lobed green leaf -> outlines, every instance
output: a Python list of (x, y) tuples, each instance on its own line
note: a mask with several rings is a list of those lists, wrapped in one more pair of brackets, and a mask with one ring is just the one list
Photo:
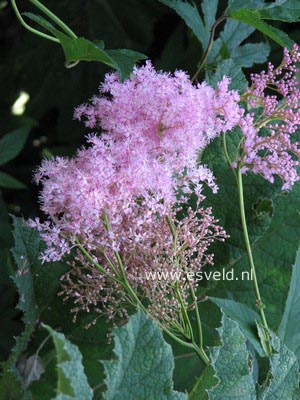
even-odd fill
[(113, 330), (115, 346), (114, 351), (117, 359), (109, 361), (102, 361), (105, 370), (107, 390), (104, 394), (104, 400), (147, 400), (151, 399), (160, 400), (182, 400), (187, 399), (187, 395), (173, 391), (172, 374), (174, 367), (174, 361), (171, 346), (164, 341), (162, 334), (157, 324), (153, 321), (147, 318), (141, 311), (130, 317), (129, 322), (124, 326)]
[(44, 325), (45, 329), (49, 332), (53, 340), (56, 351), (58, 380), (56, 397), (52, 400), (76, 400), (80, 399), (91, 400), (93, 397), (93, 392), (88, 383), (82, 363), (82, 356), (78, 348), (68, 340), (66, 338), (64, 334), (57, 332), (47, 325)]

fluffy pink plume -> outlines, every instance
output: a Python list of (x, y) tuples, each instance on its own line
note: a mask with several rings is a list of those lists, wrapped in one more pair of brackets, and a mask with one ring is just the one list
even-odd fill
[[(207, 183), (213, 190), (217, 190), (211, 171), (206, 167), (198, 163), (199, 153), (207, 146), (210, 141), (222, 133), (233, 128), (241, 118), (242, 112), (238, 105), (239, 97), (237, 93), (228, 89), (229, 81), (226, 77), (220, 82), (216, 90), (204, 83), (194, 86), (185, 72), (177, 71), (173, 75), (156, 71), (149, 62), (144, 67), (136, 68), (129, 79), (121, 84), (116, 74), (108, 74), (100, 90), (100, 95), (93, 98), (90, 104), (85, 104), (77, 108), (75, 112), (76, 118), (84, 120), (87, 127), (103, 131), (100, 136), (92, 135), (87, 139), (91, 146), (80, 150), (73, 159), (57, 158), (50, 161), (44, 161), (35, 176), (37, 182), (42, 182), (43, 188), (40, 196), (42, 209), (49, 217), (49, 221), (42, 223), (38, 221), (31, 222), (31, 226), (37, 226), (48, 245), (43, 257), (45, 261), (58, 260), (74, 246), (77, 239), (91, 252), (103, 247), (119, 250), (133, 226), (143, 226), (159, 216), (170, 215), (175, 202), (183, 202), (192, 192), (200, 196), (203, 182)], [(103, 213), (108, 216), (111, 228), (109, 234), (103, 225)], [(132, 239), (139, 242), (139, 236)]]

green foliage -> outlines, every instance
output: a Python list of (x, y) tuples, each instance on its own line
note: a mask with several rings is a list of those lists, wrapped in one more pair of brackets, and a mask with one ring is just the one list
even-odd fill
[(189, 399), (192, 400), (208, 400), (208, 397), (207, 390), (211, 388), (217, 384), (218, 382), (217, 378), (213, 375), (215, 374), (214, 370), (211, 365), (207, 367), (206, 367), (204, 371), (200, 377), (197, 381), (192, 390), (189, 394)]
[(182, 400), (187, 399), (186, 394), (173, 391), (172, 374), (174, 363), (171, 347), (164, 340), (161, 331), (154, 321), (150, 320), (141, 311), (130, 317), (129, 322), (123, 327), (114, 329), (114, 338), (115, 346), (114, 350), (117, 360), (103, 361), (106, 377), (105, 382), (107, 386), (107, 390), (104, 395), (104, 400), (147, 400), (151, 399), (162, 400)]
[(19, 293), (19, 302), (17, 307), (23, 312), (23, 319), (25, 324), (34, 326), (39, 316), (39, 311), (38, 306), (36, 303), (33, 279), (32, 273), (30, 267), (35, 263), (41, 249), (41, 242), (36, 231), (25, 226), (25, 224), (19, 219), (13, 216), (15, 246), (12, 251), (17, 265), (17, 270), (13, 279)]
[(294, 353), (287, 348), (275, 335), (271, 334), (271, 342), (275, 352), (270, 357), (270, 367), (271, 365), (270, 373), (272, 377), (269, 381), (265, 382), (264, 387), (259, 387), (259, 392), (258, 399), (261, 400), (286, 399), (298, 399), (300, 394), (299, 383), (299, 364)]
[[(62, 303), (62, 299), (56, 296), (60, 288), (60, 277), (67, 269), (66, 265), (59, 263), (46, 264), (42, 265), (38, 255), (44, 247), (44, 243), (39, 236), (38, 232), (28, 227), (21, 219), (13, 217), (14, 227), (15, 246), (13, 252), (18, 268), (14, 278), (19, 294), (19, 302), (18, 307), (22, 310), (25, 327), (25, 332), (18, 338), (14, 349), (9, 359), (2, 368), (5, 372), (1, 385), (4, 384), (6, 398), (20, 399), (14, 394), (18, 387), (19, 392), (26, 390), (23, 381), (17, 368), (18, 361), (24, 352), (35, 353), (44, 338), (44, 334), (40, 330), (38, 322), (50, 323), (57, 329), (62, 329), (67, 336), (71, 338), (73, 344), (78, 346), (83, 356), (83, 363), (90, 385), (97, 386), (104, 377), (103, 369), (98, 360), (111, 355), (111, 347), (107, 343), (107, 332), (109, 327), (103, 319), (98, 318), (95, 324), (87, 330), (85, 326), (98, 316), (92, 315), (78, 317), (76, 324), (72, 321), (70, 308)], [(52, 362), (38, 382), (34, 382), (30, 387), (31, 396), (37, 400), (48, 400), (52, 396), (56, 379), (55, 374), (55, 365)], [(42, 360), (53, 360), (52, 349), (48, 349), (41, 354)], [(101, 390), (96, 390), (95, 399), (99, 398)], [(0, 392), (2, 396), (2, 390), (0, 385)], [(45, 288), (47, 292), (45, 297)]]
[(73, 400), (82, 399), (89, 400), (93, 398), (93, 392), (88, 383), (82, 363), (82, 356), (77, 347), (68, 340), (66, 338), (62, 333), (58, 333), (49, 326), (45, 325), (46, 330), (50, 333), (55, 345), (57, 361), (57, 366), (58, 380), (55, 400), (68, 400), (75, 399)]
[(222, 326), (218, 329), (222, 345), (221, 347), (215, 347), (210, 349), (211, 362), (218, 380), (218, 384), (208, 391), (210, 400), (230, 400), (237, 397), (241, 400), (252, 400), (256, 399), (256, 394), (253, 382), (252, 367), (250, 356), (245, 343), (245, 339), (239, 328), (237, 323), (223, 315), (222, 322)]
[(17, 157), (23, 148), (27, 139), (32, 126), (29, 125), (15, 130), (11, 132), (4, 135), (0, 141), (0, 165), (2, 165)]
[(31, 400), (31, 395), (29, 391), (25, 386), (23, 381), (17, 368), (17, 362), (27, 347), (33, 331), (32, 325), (27, 325), (24, 331), (16, 340), (16, 342), (7, 361), (1, 365), (2, 369), (2, 375), (0, 381), (0, 400)]
[(267, 36), (283, 47), (287, 47), (287, 48), (291, 49), (294, 43), (288, 36), (287, 34), (280, 30), (264, 22), (264, 14), (261, 14), (259, 10), (250, 9), (244, 8), (245, 9), (234, 10), (231, 12), (230, 17), (236, 20), (243, 22), (252, 26), (256, 29), (260, 31)]
[(300, 304), (300, 252), (298, 249), (295, 265), (293, 266), (292, 279), (291, 277), (290, 287), (283, 316), (278, 330), (278, 335), (288, 348), (294, 352), (299, 360), (300, 354), (300, 318), (299, 314)]
[(200, 15), (196, 4), (191, 4), (185, 1), (181, 0), (158, 0), (162, 3), (171, 8), (179, 14), (183, 19), (187, 25), (193, 32), (201, 44), (204, 51), (207, 46), (209, 41), (210, 34), (210, 30), (215, 21), (215, 18), (217, 10), (218, 0), (204, 0), (202, 3), (202, 9), (204, 16), (204, 23)]
[(17, 267), (16, 274), (12, 277), (15, 283), (19, 294), (19, 302), (17, 306), (23, 313), (23, 320), (25, 324), (25, 331), (16, 339), (16, 343), (8, 360), (3, 365), (3, 376), (1, 382), (2, 389), (0, 391), (1, 395), (8, 398), (17, 399), (21, 398), (25, 400), (30, 399), (31, 395), (26, 388), (17, 366), (18, 361), (27, 348), (30, 339), (36, 328), (36, 325), (41, 314), (43, 307), (47, 307), (51, 298), (51, 286), (45, 286), (43, 288), (43, 294), (46, 288), (49, 289), (47, 301), (45, 301), (44, 294), (42, 300), (43, 304), (39, 307), (36, 297), (36, 290), (33, 276), (33, 270), (37, 265), (41, 268), (38, 257), (43, 245), (37, 232), (26, 226), (22, 220), (15, 217), (13, 218), (15, 246), (12, 251)]
[(224, 75), (230, 77), (231, 81), (230, 85), (230, 89), (235, 90), (239, 92), (244, 92), (247, 86), (247, 80), (244, 75), (240, 66), (236, 64), (232, 59), (222, 61), (218, 65), (217, 69), (214, 74), (207, 70), (206, 78), (207, 82), (215, 88), (217, 87), (217, 83), (222, 79)]
[[(28, 137), (30, 131), (32, 127), (32, 124), (28, 124), (21, 128), (15, 130), (4, 135), (0, 141), (0, 166), (8, 162), (17, 157), (22, 150)], [(26, 187), (23, 183), (7, 174), (1, 171), (0, 172), (0, 187), (12, 189), (25, 189)]]
[[(238, 65), (245, 67), (250, 67), (254, 64), (264, 63), (269, 55), (270, 49), (267, 43), (249, 43), (242, 45), (241, 44), (245, 38), (247, 38), (253, 31), (244, 28), (249, 26), (238, 23), (234, 23), (237, 21), (229, 21), (225, 26), (224, 30), (221, 35), (221, 39), (226, 46), (229, 51), (230, 56), (233, 61)], [(242, 35), (243, 30), (247, 34)]]
[(234, 398), (254, 400), (297, 399), (299, 395), (299, 365), (295, 354), (288, 349), (275, 335), (271, 333), (271, 340), (274, 351), (270, 358), (270, 370), (266, 377), (263, 386), (256, 385), (253, 372), (252, 359), (245, 343), (245, 339), (237, 323), (227, 317), (223, 313), (222, 322), (222, 326), (218, 329), (221, 341), (221, 346), (212, 348), (210, 352), (211, 354), (211, 362), (218, 380), (217, 385), (208, 390), (209, 400), (230, 400)]
[(25, 15), (39, 24), (54, 35), (59, 41), (62, 46), (66, 60), (66, 66), (69, 67), (74, 65), (81, 61), (97, 61), (105, 64), (112, 68), (115, 68), (119, 73), (122, 79), (125, 79), (130, 73), (135, 63), (140, 60), (147, 58), (145, 55), (131, 50), (121, 49), (123, 50), (112, 50), (108, 51), (104, 50), (104, 42), (102, 41), (100, 46), (98, 43), (94, 43), (84, 38), (71, 37), (62, 32), (57, 29), (50, 23), (42, 17), (31, 13), (25, 13)]
[(244, 335), (251, 343), (259, 354), (263, 357), (264, 353), (259, 340), (256, 327), (256, 321), (260, 321), (260, 316), (254, 311), (245, 305), (241, 303), (236, 302), (232, 300), (223, 299), (219, 298), (209, 297), (210, 301), (214, 303), (222, 310), (225, 315), (233, 320), (238, 323), (240, 329)]
[[(105, 375), (100, 360), (112, 358), (106, 335), (109, 327), (100, 317), (88, 331), (84, 328), (96, 315), (79, 316), (74, 324), (71, 319), (70, 307), (57, 297), (60, 286), (59, 279), (69, 266), (59, 263), (42, 265), (37, 256), (44, 246), (38, 234), (14, 217), (16, 274), (8, 250), (11, 239), (6, 207), (0, 201), (0, 260), (3, 267), (0, 291), (2, 299), (0, 310), (3, 328), (0, 338), (0, 346), (4, 353), (10, 348), (13, 334), (20, 329), (15, 326), (17, 313), (14, 309), (15, 291), (6, 283), (6, 275), (12, 274), (19, 293), (18, 307), (23, 314), (24, 332), (17, 339), (10, 357), (2, 366), (3, 376), (0, 382), (0, 400), (38, 400), (84, 398), (102, 399), (102, 389), (106, 399), (182, 399), (186, 396), (173, 390), (172, 373), (174, 364), (171, 349), (164, 341), (158, 327), (141, 313), (133, 317), (127, 325), (115, 330), (115, 360), (103, 362), (106, 372), (107, 389), (103, 382)], [(13, 41), (14, 29), (1, 58), (1, 89), (5, 94), (5, 116), (20, 89), (26, 90), (30, 95), (27, 111), (42, 124), (33, 134), (49, 136), (47, 145), (54, 154), (72, 154), (82, 137), (82, 131), (71, 123), (73, 108), (93, 94), (106, 67), (117, 69), (123, 79), (130, 74), (133, 64), (149, 54), (158, 67), (165, 69), (183, 68), (193, 72), (199, 59), (199, 43), (205, 51), (209, 40), (211, 27), (215, 23), (218, 5), (217, 1), (203, 0), (200, 11), (194, 3), (180, 0), (160, 0), (178, 13), (195, 35), (187, 36), (183, 23), (161, 35), (161, 26), (165, 26), (164, 7), (159, 8), (150, 0), (109, 1), (77, 3), (48, 1), (60, 16), (66, 17), (81, 35), (103, 39), (109, 48), (130, 48), (139, 50), (106, 50), (103, 41), (94, 42), (81, 37), (72, 39), (39, 17), (28, 14), (60, 40), (68, 66), (81, 60), (97, 61), (101, 63), (81, 63), (76, 69), (64, 70), (59, 47), (22, 33), (22, 40)], [(249, 339), (259, 355), (263, 355), (255, 323), (260, 318), (253, 309), (255, 300), (251, 282), (239, 280), (207, 285), (207, 293), (219, 297), (210, 299), (224, 311), (223, 324), (219, 331), (222, 347), (211, 349), (213, 365), (205, 369), (195, 355), (188, 354), (172, 345), (176, 352), (174, 384), (176, 390), (184, 391), (194, 385), (189, 397), (193, 400), (204, 400), (213, 399), (230, 399), (241, 394), (241, 381), (244, 390), (249, 389), (244, 397), (262, 400), (284, 399), (299, 400), (299, 339), (299, 271), (297, 258), (284, 314), (279, 329), (279, 335), (285, 346), (272, 334), (272, 343), (275, 350), (270, 359), (271, 371), (257, 384), (257, 367), (264, 376), (262, 360), (248, 352), (244, 342)], [(297, 211), (300, 195), (298, 184), (289, 194), (281, 193), (279, 184), (272, 185), (249, 173), (245, 179), (246, 210), (254, 256), (267, 314), (273, 328), (277, 328), (284, 306), (291, 266), (294, 261), (300, 235), (300, 219)], [(249, 37), (257, 29), (284, 47), (293, 43), (282, 31), (267, 24), (264, 20), (299, 21), (299, 0), (282, 0), (266, 4), (259, 0), (230, 0), (227, 10), (228, 19), (218, 39), (214, 41), (207, 63), (206, 79), (214, 87), (224, 74), (231, 78), (231, 88), (243, 92), (248, 84), (241, 68), (266, 61), (269, 51), (268, 43), (249, 43)], [(235, 182), (224, 157), (220, 141), (216, 141), (203, 153), (203, 161), (213, 169), (220, 187), (218, 196), (207, 192), (207, 205), (214, 205), (214, 211), (231, 236), (225, 244), (217, 244), (214, 250), (217, 268), (234, 268), (237, 275), (249, 268), (242, 237)], [(38, 348), (45, 339), (45, 331), (39, 328), (41, 321), (48, 325), (56, 346), (57, 364), (53, 348), (47, 343), (40, 353), (41, 364), (47, 366), (45, 373), (36, 375), (36, 381), (26, 382), (20, 370), (20, 359), (35, 360)], [(0, 165), (12, 160), (20, 153), (28, 136), (25, 127), (0, 139)], [(199, 304), (203, 311), (205, 343), (215, 343), (219, 313), (211, 302)], [(13, 189), (22, 188), (24, 184), (0, 171), (0, 186)], [(21, 171), (31, 171), (39, 161), (39, 149), (31, 149), (25, 169), (21, 164)], [(234, 131), (229, 138), (230, 155), (234, 153), (240, 134)], [(2, 127), (5, 132), (21, 123), (8, 115)], [(27, 205), (22, 210), (25, 215), (32, 214), (30, 200), (20, 202)], [(166, 45), (162, 48), (164, 35), (168, 36)], [(246, 304), (224, 298), (233, 298)]]
[(0, 187), (12, 189), (25, 189), (26, 187), (23, 183), (16, 179), (5, 173), (0, 171)]
[[(300, 197), (300, 189), (298, 183), (290, 193), (281, 192), (281, 183), (270, 184), (260, 177), (249, 172), (244, 178), (245, 204), (248, 228), (259, 282), (269, 322), (274, 329), (278, 326), (283, 311), (290, 274), (289, 266), (293, 264), (298, 249), (300, 233), (300, 217), (297, 211)], [(219, 191), (216, 195), (206, 190), (206, 201), (208, 205), (213, 207), (214, 212), (230, 236), (225, 243), (219, 243), (214, 246), (216, 268), (235, 269), (235, 278), (231, 281), (210, 283), (208, 287), (208, 294), (213, 290), (212, 295), (218, 297), (226, 297), (226, 292), (232, 293), (235, 300), (247, 304), (251, 309), (255, 304), (255, 296), (251, 280), (242, 278), (241, 271), (249, 271), (248, 261), (241, 229), (240, 214), (235, 177), (229, 167), (223, 151), (222, 139), (217, 139), (204, 151), (201, 161), (212, 169), (219, 187)], [(235, 130), (227, 136), (227, 143), (229, 153), (233, 160), (240, 137), (239, 131)], [(272, 215), (265, 212), (259, 212), (254, 208), (263, 200), (269, 200), (272, 205)]]
[[(257, 29), (283, 47), (292, 48), (293, 42), (288, 35), (279, 29), (267, 24), (264, 20), (270, 19), (286, 21), (290, 22), (299, 20), (300, 16), (298, 0), (287, 0), (269, 4), (259, 1), (247, 2), (247, 8), (245, 8), (245, 2), (235, 1), (230, 1), (227, 9), (225, 15), (232, 20), (227, 21), (223, 33), (222, 31), (219, 38), (215, 43), (208, 59), (209, 63), (226, 58), (230, 58), (237, 64), (243, 67), (250, 67), (255, 63), (261, 63), (265, 62), (269, 54), (269, 46), (265, 43), (249, 43), (240, 45), (243, 41)], [(204, 23), (201, 17), (197, 6), (182, 0), (159, 0), (164, 4), (172, 8), (183, 18), (187, 25), (193, 32), (200, 42), (204, 51), (208, 45), (211, 28), (215, 21), (218, 1), (212, 2), (204, 1), (202, 5), (202, 11), (204, 15)]]
[[(272, 20), (290, 22), (295, 22), (299, 21), (300, 17), (300, 0), (278, 0), (271, 3), (266, 3), (260, 2), (259, 7), (257, 2), (247, 2), (247, 8), (255, 9), (258, 8), (259, 12), (260, 18), (268, 20)], [(241, 8), (243, 8), (235, 1), (229, 3), (229, 10), (235, 10)], [(244, 1), (242, 5), (246, 5)]]

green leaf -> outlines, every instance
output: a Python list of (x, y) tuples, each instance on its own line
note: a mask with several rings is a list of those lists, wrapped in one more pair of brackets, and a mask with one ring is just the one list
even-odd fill
[(124, 79), (129, 76), (132, 71), (134, 65), (139, 61), (148, 58), (144, 54), (134, 51), (126, 49), (117, 49), (115, 50), (106, 50), (106, 53), (110, 56), (114, 63), (115, 68), (117, 69), (122, 79)]
[[(249, 67), (256, 63), (265, 62), (269, 54), (269, 47), (266, 43), (250, 44), (238, 47), (255, 29), (247, 24), (231, 20), (226, 22), (224, 31), (221, 34), (219, 39), (214, 44), (208, 58), (208, 64), (220, 57), (222, 46), (226, 45), (232, 59), (238, 64), (244, 67)], [(196, 5), (182, 0), (158, 0), (173, 9), (181, 16), (187, 25), (194, 33), (200, 42), (204, 51), (209, 42), (211, 28), (215, 20), (218, 1), (211, 1), (207, 0), (202, 3), (202, 9), (204, 17), (204, 22), (203, 22)], [(259, 46), (259, 51), (256, 52), (253, 50)]]
[(264, 356), (264, 352), (261, 346), (257, 333), (256, 325), (256, 321), (260, 321), (260, 316), (256, 312), (245, 305), (241, 303), (236, 302), (232, 300), (217, 298), (213, 297), (209, 297), (210, 301), (216, 304), (228, 317), (237, 322), (241, 330), (245, 336), (251, 343), (260, 356)]
[[(250, 67), (255, 63), (261, 63), (266, 61), (270, 51), (270, 46), (266, 43), (250, 43), (243, 45), (242, 44), (255, 30), (255, 28), (242, 22), (236, 21), (231, 19), (226, 21), (224, 29), (221, 33), (219, 38), (214, 43), (208, 58), (208, 63), (212, 63), (221, 60), (223, 60), (230, 57), (236, 64), (245, 67)], [(224, 57), (224, 46), (229, 56)], [(260, 49), (256, 53), (255, 49)]]
[(243, 22), (252, 26), (264, 34), (269, 37), (281, 46), (286, 47), (290, 49), (293, 47), (294, 42), (289, 38), (287, 34), (280, 30), (270, 25), (263, 21), (263, 17), (259, 10), (249, 9), (244, 8), (237, 10), (233, 10), (230, 15), (230, 17), (236, 20)]
[(211, 366), (207, 366), (204, 371), (200, 377), (197, 381), (192, 390), (189, 394), (189, 399), (192, 400), (208, 400), (208, 397), (207, 390), (211, 388), (216, 385), (218, 381), (214, 375), (214, 370)]
[(200, 15), (197, 7), (194, 3), (190, 4), (189, 2), (181, 0), (158, 0), (163, 4), (171, 8), (184, 20), (186, 24), (193, 32), (204, 48), (205, 48), (205, 42), (208, 42), (207, 35), (207, 31)]
[(300, 376), (299, 371), (299, 364), (296, 355), (291, 351), (273, 334), (271, 332), (271, 343), (276, 352), (270, 356), (270, 365), (271, 367), (270, 372), (272, 377), (269, 382), (268, 386), (264, 388), (260, 387), (258, 400), (289, 399), (294, 400), (299, 399), (300, 392), (299, 387), (299, 380)]
[(214, 74), (208, 71), (207, 70), (206, 79), (209, 84), (215, 88), (217, 87), (217, 85), (222, 79), (225, 75), (231, 79), (230, 88), (232, 90), (236, 90), (241, 93), (245, 91), (248, 85), (247, 80), (245, 76), (242, 71), (241, 67), (235, 63), (232, 59), (228, 59), (219, 63), (217, 69)]
[[(24, 224), (22, 220), (13, 216), (13, 221), (15, 245), (12, 251), (17, 267), (16, 273), (12, 278), (17, 288), (19, 296), (19, 301), (17, 306), (23, 313), (22, 318), (25, 324), (25, 331), (16, 339), (16, 343), (8, 360), (3, 367), (4, 374), (2, 386), (4, 386), (6, 398), (10, 398), (18, 400), (21, 398), (27, 399), (31, 398), (25, 387), (23, 380), (17, 368), (17, 364), (21, 356), (25, 351), (34, 332), (42, 311), (49, 306), (49, 301), (53, 300), (53, 283), (51, 284), (44, 282), (42, 290), (44, 295), (37, 302), (37, 294), (39, 294), (39, 289), (35, 284), (34, 280), (39, 277), (39, 272), (43, 275), (43, 271), (37, 271), (35, 278), (32, 269), (35, 265), (41, 266), (38, 257), (43, 245), (38, 233)], [(47, 295), (45, 298), (45, 288), (47, 288)], [(58, 281), (55, 285), (57, 290)]]
[(295, 265), (293, 266), (292, 279), (291, 277), (290, 287), (283, 316), (278, 330), (278, 335), (288, 348), (294, 352), (300, 360), (300, 316), (299, 312), (300, 308), (300, 250), (298, 250)]
[[(227, 13), (229, 13), (233, 10), (238, 10), (242, 8), (245, 8), (245, 0), (229, 0), (228, 2)], [(260, 9), (264, 7), (264, 0), (247, 0), (247, 7), (249, 8)]]
[(55, 345), (57, 361), (58, 384), (57, 389), (57, 394), (54, 400), (69, 400), (73, 399), (75, 400), (82, 399), (89, 400), (93, 398), (93, 392), (88, 383), (82, 363), (82, 356), (78, 348), (68, 340), (65, 337), (62, 333), (58, 333), (49, 326), (45, 325), (44, 326), (49, 333), (50, 333)]
[(227, 20), (224, 29), (221, 33), (219, 39), (215, 42), (213, 52), (209, 59), (212, 60), (214, 56), (218, 58), (217, 52), (220, 47), (226, 45), (231, 59), (237, 64), (243, 67), (250, 67), (256, 63), (262, 63), (266, 61), (270, 51), (269, 45), (265, 43), (250, 43), (243, 45), (241, 45), (244, 41), (246, 39), (254, 32), (255, 28), (242, 22), (231, 20)]
[(5, 188), (16, 189), (26, 189), (26, 185), (25, 185), (21, 182), (15, 178), (14, 178), (11, 176), (0, 171), (0, 186)]
[(102, 361), (105, 370), (107, 390), (104, 395), (105, 400), (146, 400), (152, 399), (159, 400), (182, 400), (187, 399), (187, 395), (173, 391), (172, 376), (174, 361), (171, 346), (164, 341), (161, 331), (154, 321), (147, 318), (144, 313), (140, 312), (130, 317), (129, 322), (123, 327), (114, 330), (114, 336), (115, 346), (114, 351), (117, 359), (109, 361)]
[(231, 57), (235, 63), (244, 67), (250, 67), (254, 64), (264, 63), (268, 57), (270, 52), (270, 48), (267, 44), (263, 43), (249, 43), (242, 46), (237, 47), (234, 51), (231, 52)]
[[(289, 266), (293, 265), (299, 245), (300, 231), (300, 216), (298, 212), (300, 197), (300, 188), (298, 183), (289, 193), (281, 191), (281, 183), (279, 179), (272, 185), (261, 177), (252, 173), (248, 173), (243, 177), (247, 222), (256, 270), (269, 324), (274, 330), (278, 327), (283, 311), (289, 284), (290, 276)], [(255, 308), (255, 297), (253, 283), (247, 276), (243, 277), (242, 272), (250, 271), (243, 237), (235, 178), (225, 158), (221, 137), (212, 142), (203, 153), (201, 161), (212, 169), (219, 186), (218, 194), (212, 194), (209, 190), (205, 191), (207, 205), (213, 207), (214, 214), (230, 236), (225, 243), (215, 243), (211, 251), (215, 254), (215, 269), (233, 270), (235, 274), (235, 279), (224, 282), (209, 282), (206, 294), (218, 297), (227, 297), (228, 291), (234, 295), (234, 300), (244, 303), (251, 308)], [(233, 160), (241, 136), (239, 131), (235, 130), (226, 136), (229, 154)], [(262, 200), (270, 203), (267, 211), (259, 211)]]
[(15, 246), (12, 250), (17, 266), (17, 271), (13, 279), (13, 280), (17, 287), (19, 294), (19, 302), (17, 306), (23, 313), (23, 320), (25, 324), (34, 325), (38, 319), (39, 315), (39, 309), (36, 303), (33, 279), (30, 269), (30, 265), (34, 263), (41, 249), (39, 236), (37, 235), (36, 231), (25, 226), (23, 221), (13, 216), (13, 219)]
[(0, 165), (4, 164), (18, 156), (24, 146), (32, 126), (33, 125), (29, 125), (12, 131), (3, 136), (3, 137), (0, 141)]
[(182, 0), (158, 0), (162, 3), (171, 8), (184, 20), (186, 24), (193, 32), (201, 44), (204, 51), (208, 45), (209, 41), (211, 28), (215, 21), (218, 3), (218, 0), (204, 0), (202, 3), (202, 9), (204, 17), (204, 23), (201, 17), (197, 7), (195, 3), (190, 4), (189, 2)]
[(104, 41), (94, 43), (84, 38), (72, 38), (58, 30), (50, 23), (40, 16), (30, 13), (25, 13), (25, 15), (39, 24), (53, 34), (60, 42), (64, 51), (66, 60), (66, 66), (69, 67), (80, 61), (98, 61), (118, 70), (121, 78), (124, 79), (128, 76), (136, 62), (147, 58), (144, 54), (130, 50), (123, 49), (121, 50), (112, 50), (108, 51), (104, 50)]
[(292, 22), (298, 22), (300, 19), (300, 0), (278, 0), (272, 3), (260, 10), (261, 18), (266, 19), (279, 21)]
[[(23, 318), (35, 334), (26, 351), (33, 355), (46, 336), (41, 332), (35, 322), (41, 320), (47, 324), (51, 324), (56, 329), (62, 329), (67, 336), (72, 338), (72, 343), (78, 346), (83, 356), (83, 362), (89, 382), (92, 387), (97, 386), (104, 378), (104, 371), (98, 359), (109, 357), (112, 351), (111, 346), (107, 342), (107, 335), (110, 326), (104, 318), (99, 318), (99, 315), (91, 312), (87, 315), (78, 315), (76, 323), (74, 323), (69, 304), (64, 304), (62, 298), (57, 296), (57, 292), (60, 291), (60, 277), (70, 268), (62, 263), (46, 263), (42, 265), (39, 255), (44, 248), (44, 244), (37, 231), (30, 228), (19, 218), (13, 217), (14, 223), (14, 234), (16, 242), (13, 252), (21, 271), (26, 273), (17, 273), (15, 279), (20, 291), (20, 307), (25, 314)], [(35, 395), (34, 399), (40, 400), (42, 395), (50, 399), (54, 389), (55, 373), (54, 364), (52, 368), (47, 368), (40, 381), (31, 384), (31, 392)], [(98, 399), (103, 388), (97, 387), (94, 398)], [(97, 317), (97, 322), (88, 329), (84, 328)], [(47, 288), (47, 296), (45, 296), (45, 288)], [(24, 271), (24, 262), (26, 266)]]
[(264, 385), (256, 388), (253, 375), (252, 362), (250, 355), (245, 343), (245, 339), (236, 322), (230, 319), (223, 313), (222, 322), (222, 326), (218, 329), (221, 341), (221, 346), (212, 348), (210, 352), (211, 356), (211, 364), (215, 371), (215, 375), (219, 381), (217, 385), (208, 390), (209, 400), (230, 400), (234, 398), (252, 400), (265, 400), (284, 399), (295, 400), (299, 398), (299, 365), (295, 354), (291, 351), (270, 331), (271, 343), (274, 349), (274, 353), (269, 357), (270, 363), (270, 370), (267, 375)]
[(215, 371), (215, 375), (218, 380), (218, 384), (213, 388), (208, 390), (210, 400), (231, 400), (236, 397), (240, 400), (256, 400), (256, 392), (252, 372), (252, 368), (250, 356), (245, 343), (245, 339), (237, 323), (223, 314), (222, 321), (222, 325), (218, 330), (221, 341), (221, 346), (210, 349), (211, 364)]
[(230, 51), (233, 51), (245, 40), (255, 31), (255, 28), (247, 24), (237, 21), (231, 20), (227, 20), (223, 31), (221, 32), (220, 37), (224, 43), (226, 43), (227, 46)]
[(31, 395), (25, 386), (23, 381), (17, 368), (17, 362), (26, 349), (29, 341), (33, 332), (33, 326), (28, 324), (23, 333), (16, 339), (16, 343), (7, 361), (1, 364), (2, 370), (2, 374), (0, 382), (0, 400), (31, 400)]
[[(202, 9), (204, 17), (205, 27), (206, 25), (206, 31), (208, 28), (209, 32), (214, 23), (216, 19), (216, 15), (218, 6), (218, 0), (203, 0), (202, 3)], [(207, 33), (205, 41), (206, 45), (208, 44), (209, 35)]]

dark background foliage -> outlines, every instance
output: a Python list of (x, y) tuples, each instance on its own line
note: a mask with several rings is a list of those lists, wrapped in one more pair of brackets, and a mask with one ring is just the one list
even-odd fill
[[(13, 282), (10, 278), (14, 270), (14, 264), (10, 251), (12, 244), (10, 213), (27, 218), (38, 214), (38, 189), (32, 181), (32, 172), (46, 154), (63, 155), (72, 155), (77, 147), (83, 144), (86, 131), (82, 124), (73, 120), (73, 108), (93, 96), (107, 69), (103, 64), (82, 62), (74, 68), (68, 69), (64, 68), (64, 55), (59, 45), (44, 40), (27, 32), (18, 22), (11, 7), (6, 0), (0, 2), (0, 138), (9, 131), (22, 126), (33, 120), (35, 124), (20, 155), (0, 169), (26, 184), (27, 189), (20, 190), (4, 189), (0, 191), (0, 317), (1, 324), (0, 339), (0, 360), (6, 359), (16, 336), (21, 330), (20, 314), (15, 309), (17, 297)], [(91, 39), (103, 39), (107, 48), (126, 48), (142, 52), (152, 60), (156, 67), (166, 70), (181, 68), (194, 74), (202, 52), (200, 45), (181, 19), (173, 11), (154, 0), (88, 0), (62, 1), (47, 0), (47, 6), (63, 19), (78, 35)], [(31, 95), (25, 111), (21, 116), (14, 116), (10, 109), (22, 90)], [(296, 41), (300, 35), (295, 24), (277, 24)], [(270, 43), (272, 47), (272, 61), (280, 60), (282, 50), (275, 43)], [(20, 10), (30, 9), (28, 1), (19, 1)], [(249, 37), (251, 42), (262, 38), (258, 32)], [(226, 4), (221, 0), (219, 8), (223, 10)]]

